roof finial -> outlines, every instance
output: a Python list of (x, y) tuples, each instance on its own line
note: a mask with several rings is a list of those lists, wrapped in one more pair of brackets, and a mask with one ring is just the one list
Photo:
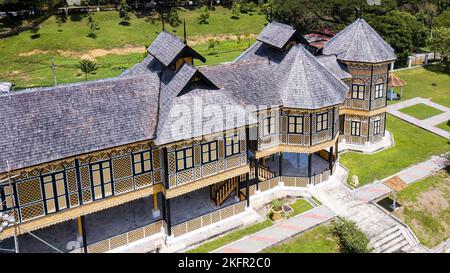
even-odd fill
[(184, 18), (183, 22), (184, 36), (184, 44), (187, 44), (186, 29), (186, 22)]

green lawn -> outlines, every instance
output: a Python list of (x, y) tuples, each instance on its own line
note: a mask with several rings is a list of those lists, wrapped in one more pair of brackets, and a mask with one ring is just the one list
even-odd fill
[(290, 204), (294, 211), (289, 215), (291, 217), (300, 214), (313, 208), (313, 207), (309, 202), (304, 199), (298, 199), (292, 204)]
[(390, 175), (392, 175), (407, 167), (425, 160), (431, 156), (449, 151), (450, 147), (449, 141), (432, 133), (426, 131), (418, 127), (412, 125), (388, 114), (387, 117), (387, 130), (394, 134), (395, 146), (386, 150), (375, 153), (370, 155), (352, 152), (343, 153), (340, 157), (340, 162), (350, 170), (348, 182), (351, 182), (352, 175), (357, 175), (359, 179), (360, 185), (362, 185), (373, 182), (375, 179), (380, 180)]
[(322, 225), (308, 231), (292, 238), (278, 245), (266, 249), (262, 252), (269, 253), (339, 253), (339, 246), (337, 241), (335, 237), (331, 232), (329, 225)]
[(435, 126), (439, 128), (447, 131), (450, 132), (450, 120), (448, 121), (446, 121)]
[(426, 246), (431, 248), (436, 246), (450, 237), (450, 208), (449, 204), (450, 196), (450, 174), (446, 171), (442, 171), (434, 175), (411, 185), (398, 193), (398, 201), (401, 207), (393, 213), (402, 219), (409, 225), (421, 242)]
[[(58, 22), (57, 17), (53, 16), (42, 23), (39, 31), (40, 37), (33, 40), (31, 31), (26, 31), (18, 35), (0, 40), (0, 81), (12, 81), (20, 88), (34, 86), (51, 85), (53, 81), (50, 67), (52, 56), (55, 60), (58, 82), (63, 83), (82, 81), (83, 77), (76, 66), (83, 55), (95, 56), (99, 53), (93, 50), (106, 49), (110, 54), (95, 58), (99, 68), (89, 79), (105, 78), (119, 75), (125, 69), (140, 61), (144, 56), (145, 46), (150, 44), (160, 31), (162, 27), (159, 22), (152, 24), (145, 18), (132, 15), (131, 26), (119, 26), (120, 19), (116, 11), (92, 13), (94, 18), (99, 25), (98, 37), (94, 39), (87, 37), (89, 32), (86, 17), (68, 18), (65, 23)], [(209, 24), (201, 25), (196, 22), (201, 10), (179, 10), (179, 16), (181, 20), (186, 19), (188, 42), (206, 58), (208, 65), (232, 60), (253, 42), (257, 33), (259, 33), (267, 22), (265, 16), (256, 12), (252, 15), (242, 14), (239, 20), (230, 19), (230, 10), (220, 7), (210, 13)], [(166, 24), (166, 30), (174, 33), (180, 37), (184, 36), (182, 25), (174, 28)], [(220, 44), (213, 49), (208, 49), (208, 41), (211, 39), (221, 40)]]
[(240, 239), (248, 235), (255, 233), (272, 225), (272, 222), (269, 220), (265, 220), (264, 222), (258, 223), (252, 225), (226, 234), (226, 235), (222, 236), (217, 239), (207, 242), (194, 249), (187, 251), (189, 253), (207, 253), (212, 251), (223, 246)]
[(444, 112), (440, 110), (422, 103), (418, 104), (403, 108), (399, 110), (399, 111), (404, 113), (421, 120), (437, 115), (442, 113)]
[[(450, 107), (450, 75), (442, 72), (436, 72), (420, 67), (419, 68), (409, 69), (394, 72), (397, 75), (407, 82), (407, 84), (404, 88), (403, 93), (403, 97), (401, 100), (391, 102), (394, 103), (416, 97), (430, 98), (433, 101), (447, 107)], [(399, 89), (395, 89), (399, 93)]]

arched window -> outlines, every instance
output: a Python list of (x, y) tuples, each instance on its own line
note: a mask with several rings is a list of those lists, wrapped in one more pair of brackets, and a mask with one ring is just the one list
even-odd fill
[(353, 82), (352, 87), (352, 99), (359, 99), (363, 100), (364, 98), (365, 88), (365, 84), (363, 80), (359, 79), (355, 79)]
[(382, 98), (383, 96), (384, 84), (384, 80), (382, 78), (378, 78), (376, 82), (375, 89), (375, 99)]

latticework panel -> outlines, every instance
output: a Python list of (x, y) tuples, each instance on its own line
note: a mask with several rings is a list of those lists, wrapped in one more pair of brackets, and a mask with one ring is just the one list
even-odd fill
[(40, 181), (39, 177), (34, 179), (32, 179), (25, 181), (17, 183), (17, 187), (19, 200), (19, 205), (24, 205), (41, 200), (42, 200), (42, 197)]
[(153, 184), (152, 180), (152, 176), (151, 173), (144, 173), (146, 174), (139, 175), (134, 177), (135, 183), (135, 187), (137, 188), (141, 188), (146, 186), (151, 185)]
[(211, 222), (213, 223), (217, 222), (221, 220), (220, 210), (218, 210), (211, 213)]
[(69, 195), (69, 199), (70, 207), (75, 207), (79, 205), (79, 200), (78, 193), (74, 193)]
[(128, 233), (125, 233), (114, 237), (110, 239), (110, 249), (112, 249), (120, 247), (126, 245), (128, 243), (127, 234)]
[(218, 169), (217, 166), (217, 162), (214, 162), (210, 163), (203, 165), (203, 177), (206, 177), (214, 174), (217, 173)]
[(154, 181), (155, 185), (157, 183), (161, 183), (162, 181), (162, 177), (161, 170), (155, 170), (153, 173)]
[(71, 170), (67, 170), (66, 175), (68, 187), (69, 192), (75, 192), (79, 189), (78, 188), (76, 177), (76, 171), (73, 169), (69, 169)]
[(187, 226), (187, 231), (190, 232), (198, 229), (202, 227), (202, 224), (201, 217), (199, 217), (188, 221), (186, 224)]
[(296, 180), (296, 186), (299, 187), (306, 187), (308, 185), (309, 181), (310, 180), (306, 177), (297, 177)]
[(84, 204), (88, 203), (92, 201), (92, 196), (91, 189), (86, 189), (82, 191), (82, 196), (83, 204)]
[(176, 185), (176, 179), (175, 175), (171, 175), (170, 177), (169, 175), (169, 183), (170, 187), (175, 187)]
[(162, 221), (158, 221), (160, 222), (153, 223), (149, 225), (144, 227), (145, 237), (147, 237), (155, 234), (161, 231), (162, 223)]
[(42, 202), (40, 202), (24, 207), (20, 208), (21, 215), (22, 221), (25, 221), (30, 220), (37, 217), (45, 215), (44, 214), (44, 206)]
[(80, 167), (81, 178), (81, 182), (82, 188), (86, 188), (90, 187), (90, 183), (89, 168), (86, 166), (82, 166), (84, 167)]
[(132, 166), (131, 159), (130, 155), (125, 157), (119, 158), (113, 160), (113, 173), (114, 179), (118, 179), (131, 176), (132, 174)]
[(296, 181), (295, 177), (282, 177), (281, 179), (285, 186), (292, 187), (296, 186)]
[(109, 244), (109, 240), (105, 240), (88, 246), (88, 253), (102, 253), (106, 252), (110, 250)]
[(114, 184), (114, 188), (115, 194), (119, 194), (134, 190), (133, 189), (133, 180), (130, 176), (130, 178), (126, 178), (115, 182)]
[(144, 228), (140, 228), (129, 232), (128, 235), (128, 240), (130, 243), (144, 238), (145, 237)]
[(260, 182), (259, 185), (259, 189), (261, 192), (269, 190), (269, 180), (265, 180), (267, 181)]
[(200, 146), (195, 146), (194, 149), (194, 164), (196, 165), (200, 165), (201, 163), (201, 150)]
[(232, 156), (234, 157), (230, 157), (226, 159), (226, 165), (227, 169), (234, 168), (240, 166), (240, 160), (239, 156)]
[(153, 159), (152, 157), (153, 163), (153, 169), (159, 169), (161, 167), (160, 154), (160, 150), (158, 149), (154, 149), (153, 151), (152, 149), (152, 153)]
[(168, 168), (170, 173), (174, 173), (175, 171), (175, 154), (173, 153), (169, 153), (168, 156), (168, 166), (169, 164)]
[(178, 173), (177, 176), (177, 185), (181, 185), (190, 182), (194, 180), (193, 174), (193, 170), (191, 169), (186, 171)]
[(224, 156), (224, 142), (223, 140), (219, 140), (218, 143), (218, 156), (219, 158), (223, 158)]
[(220, 172), (225, 170), (225, 161), (222, 159), (220, 159), (217, 164), (218, 164), (218, 171)]
[(237, 214), (241, 213), (245, 211), (246, 203), (247, 202), (241, 202), (239, 203), (234, 205), (234, 214)]
[(187, 233), (187, 227), (186, 223), (183, 223), (172, 227), (171, 230), (171, 232), (174, 237), (182, 235), (186, 233)]
[(203, 226), (210, 225), (212, 222), (211, 218), (211, 214), (209, 214), (202, 216), (201, 219)]
[(296, 144), (298, 145), (303, 144), (303, 136), (300, 134), (290, 134), (288, 135), (289, 139), (289, 144)]
[(254, 195), (256, 191), (256, 185), (252, 185), (250, 186), (249, 187), (249, 192), (250, 196)]
[(226, 218), (230, 217), (234, 215), (233, 210), (233, 206), (228, 206), (228, 207), (221, 209), (221, 220), (225, 219)]

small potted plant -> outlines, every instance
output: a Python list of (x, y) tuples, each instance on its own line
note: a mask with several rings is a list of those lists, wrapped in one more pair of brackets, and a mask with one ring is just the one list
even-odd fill
[(273, 200), (271, 204), (271, 220), (276, 222), (281, 220), (283, 218), (282, 209), (284, 202), (281, 200)]

